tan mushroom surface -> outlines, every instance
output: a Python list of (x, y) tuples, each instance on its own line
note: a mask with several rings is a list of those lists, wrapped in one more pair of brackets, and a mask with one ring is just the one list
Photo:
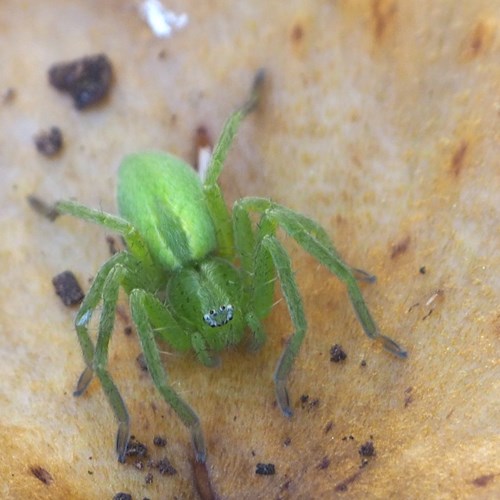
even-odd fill
[[(288, 384), (295, 416), (286, 420), (276, 408), (271, 374), (292, 327), (282, 300), (265, 323), (270, 339), (257, 355), (238, 348), (224, 354), (220, 369), (206, 369), (190, 355), (180, 357), (163, 345), (165, 366), (174, 387), (199, 412), (208, 446), (208, 476), (219, 498), (492, 498), (500, 496), (499, 338), (500, 334), (500, 2), (493, 0), (396, 1), (392, 0), (253, 2), (162, 0), (176, 14), (186, 13), (189, 21), (166, 38), (157, 37), (138, 13), (138, 1), (35, 1), (3, 0), (0, 7), (2, 67), (0, 74), (0, 235), (0, 498), (98, 499), (125, 492), (135, 499), (196, 498), (201, 479), (194, 471), (188, 433), (136, 362), (140, 349), (136, 336), (123, 333), (129, 324), (126, 297), (122, 297), (108, 363), (130, 411), (133, 435), (148, 447), (151, 461), (167, 457), (178, 473), (165, 476), (132, 458), (119, 465), (114, 451), (116, 423), (97, 380), (81, 399), (71, 395), (84, 364), (72, 322), (77, 309), (65, 307), (53, 291), (52, 277), (69, 268), (85, 290), (109, 254), (106, 230), (66, 217), (50, 222), (31, 210), (25, 198), (33, 193), (50, 202), (68, 197), (115, 214), (116, 170), (124, 154), (151, 148), (169, 151), (193, 163), (196, 154), (196, 130), (203, 126), (213, 142), (230, 112), (244, 100), (256, 69), (266, 67), (268, 79), (260, 107), (242, 126), (221, 180), (228, 203), (249, 194), (272, 198), (321, 222), (348, 263), (377, 274), (376, 285), (363, 285), (363, 293), (382, 331), (402, 343), (410, 352), (407, 360), (396, 359), (362, 334), (342, 284), (287, 238), (310, 327)], [(101, 104), (80, 112), (69, 97), (49, 86), (47, 72), (54, 63), (104, 52), (113, 64), (114, 77), (109, 96)], [(48, 159), (36, 150), (33, 136), (55, 125), (61, 129), (65, 143), (60, 153)], [(340, 343), (348, 357), (341, 363), (330, 362), (330, 348)], [(275, 475), (256, 475), (257, 463), (275, 464)], [(362, 458), (360, 448), (371, 440), (375, 455)], [(165, 448), (153, 445), (155, 435), (167, 438)]]

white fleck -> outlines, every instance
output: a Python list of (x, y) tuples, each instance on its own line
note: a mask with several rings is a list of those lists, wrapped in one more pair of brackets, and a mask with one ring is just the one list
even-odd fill
[(174, 29), (178, 30), (184, 28), (188, 22), (188, 15), (185, 13), (178, 14), (165, 8), (159, 0), (144, 0), (139, 9), (142, 16), (148, 24), (155, 35), (162, 38), (169, 37), (172, 33)]
[(211, 159), (212, 155), (212, 148), (209, 146), (199, 147), (198, 151), (197, 168), (201, 181), (204, 182), (206, 178), (206, 176)]

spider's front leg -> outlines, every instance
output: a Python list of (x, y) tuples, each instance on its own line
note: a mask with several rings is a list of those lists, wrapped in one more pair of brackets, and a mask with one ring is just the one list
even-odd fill
[(172, 408), (190, 431), (195, 454), (196, 461), (203, 464), (206, 460), (206, 448), (199, 418), (192, 408), (175, 392), (168, 382), (155, 338), (155, 331), (173, 347), (180, 351), (188, 349), (191, 341), (189, 335), (183, 331), (167, 308), (151, 294), (139, 289), (134, 289), (130, 295), (130, 304), (133, 320), (136, 327), (147, 367), (156, 387), (165, 400)]
[(225, 124), (212, 154), (203, 183), (203, 187), (208, 208), (214, 222), (218, 246), (218, 253), (221, 257), (231, 259), (234, 254), (234, 247), (231, 217), (218, 182), (219, 177), (224, 166), (229, 151), (241, 123), (248, 114), (254, 110), (258, 103), (265, 78), (265, 71), (260, 69), (255, 76), (250, 95), (246, 102), (230, 115)]

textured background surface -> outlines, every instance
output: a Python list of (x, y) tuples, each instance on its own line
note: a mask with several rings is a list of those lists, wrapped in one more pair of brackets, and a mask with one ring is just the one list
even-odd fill
[[(0, 102), (0, 232), (0, 439), (0, 497), (5, 498), (108, 498), (122, 490), (138, 498), (193, 498), (192, 451), (184, 428), (157, 395), (150, 380), (136, 365), (137, 339), (125, 336), (119, 319), (109, 362), (131, 412), (133, 435), (150, 446), (154, 435), (167, 437), (166, 453), (179, 473), (173, 477), (155, 476), (152, 485), (145, 485), (145, 471), (117, 464), (114, 451), (115, 422), (97, 382), (81, 400), (70, 396), (83, 364), (72, 325), (74, 314), (55, 297), (50, 278), (67, 268), (73, 270), (86, 290), (90, 279), (109, 254), (103, 230), (65, 217), (52, 224), (31, 211), (24, 200), (31, 192), (51, 201), (67, 197), (114, 212), (115, 173), (122, 155), (145, 148), (162, 148), (192, 160), (195, 128), (203, 124), (214, 139), (231, 110), (243, 100), (256, 67), (267, 67), (270, 79), (262, 107), (243, 126), (221, 181), (229, 201), (245, 195), (265, 195), (318, 219), (327, 229), (348, 262), (377, 274), (378, 285), (364, 287), (365, 296), (382, 330), (409, 349), (408, 361), (396, 360), (363, 337), (341, 284), (289, 241), (309, 320), (309, 332), (289, 383), (296, 416), (287, 422), (275, 407), (271, 373), (291, 326), (281, 302), (266, 323), (271, 339), (257, 356), (240, 351), (225, 354), (221, 369), (209, 370), (187, 359), (166, 355), (164, 361), (175, 386), (200, 414), (209, 447), (209, 472), (216, 490), (223, 498), (417, 498), (491, 498), (500, 493), (498, 382), (500, 266), (499, 233), (500, 2), (494, 0), (404, 1), (292, 1), (278, 10), (262, 0), (248, 3), (169, 1), (169, 8), (189, 14), (189, 25), (166, 40), (155, 39), (131, 1), (2, 1), (0, 8), (1, 92), (15, 88), (15, 98)], [(50, 64), (104, 51), (114, 63), (115, 81), (109, 100), (97, 108), (77, 113), (69, 99), (48, 86), (46, 74)], [(49, 161), (34, 150), (33, 135), (54, 124), (62, 128), (66, 142), (62, 155)], [(372, 437), (377, 455), (361, 470), (358, 447)], [(329, 348), (340, 342), (349, 356), (342, 365), (329, 362)], [(277, 474), (270, 477), (255, 476), (256, 462), (274, 462)], [(46, 485), (31, 472), (39, 466), (53, 477)], [(300, 395), (307, 395), (319, 403), (301, 405)]]

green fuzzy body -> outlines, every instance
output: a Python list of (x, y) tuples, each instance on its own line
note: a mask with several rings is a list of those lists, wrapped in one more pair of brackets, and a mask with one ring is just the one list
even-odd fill
[(201, 183), (193, 169), (182, 160), (170, 154), (161, 152), (143, 152), (127, 156), (121, 163), (118, 178), (118, 205), (120, 215), (132, 224), (142, 236), (155, 260), (166, 270), (180, 269), (190, 262), (199, 261), (216, 248), (215, 230), (206, 204)]

